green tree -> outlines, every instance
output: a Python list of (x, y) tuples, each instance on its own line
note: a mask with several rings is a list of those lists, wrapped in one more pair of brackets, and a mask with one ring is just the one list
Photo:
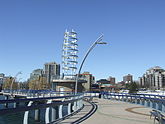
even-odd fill
[(134, 82), (126, 84), (126, 87), (129, 91), (129, 93), (137, 93), (138, 89), (138, 84), (137, 86), (136, 82)]

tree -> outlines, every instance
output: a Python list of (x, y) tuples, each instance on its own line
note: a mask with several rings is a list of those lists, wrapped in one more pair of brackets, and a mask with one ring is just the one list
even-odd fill
[(11, 83), (12, 85), (12, 90), (13, 88), (15, 91), (18, 87), (18, 83), (14, 81), (13, 84), (12, 83), (12, 82), (14, 79), (13, 77), (9, 77), (8, 79), (7, 77), (3, 85), (3, 89), (10, 89), (11, 87)]
[(137, 82), (134, 82), (126, 84), (126, 87), (129, 91), (129, 93), (137, 93), (138, 89), (138, 87), (136, 83)]
[(31, 89), (35, 90), (36, 88), (36, 80), (30, 80), (28, 84), (29, 89)]
[(42, 76), (39, 77), (34, 80), (29, 81), (28, 86), (29, 84), (29, 89), (38, 90), (42, 90), (49, 89), (50, 88), (50, 84), (48, 84), (46, 78), (44, 77), (40, 77)]

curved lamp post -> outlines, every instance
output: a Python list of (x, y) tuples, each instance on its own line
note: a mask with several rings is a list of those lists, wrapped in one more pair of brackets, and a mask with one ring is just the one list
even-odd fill
[(76, 77), (75, 90), (75, 94), (77, 94), (77, 90), (78, 84), (79, 76), (81, 72), (82, 67), (87, 57), (94, 47), (98, 44), (108, 44), (106, 42), (102, 42), (103, 34), (90, 46), (90, 47), (86, 53), (82, 62), (79, 69), (78, 73)]
[(12, 88), (13, 86), (13, 84), (19, 74), (22, 74), (22, 72), (18, 72), (14, 77), (13, 79), (10, 87), (11, 95), (13, 94)]

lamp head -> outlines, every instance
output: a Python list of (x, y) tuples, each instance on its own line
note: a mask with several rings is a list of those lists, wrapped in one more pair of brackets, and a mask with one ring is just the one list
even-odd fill
[(107, 42), (97, 42), (97, 44), (107, 44)]

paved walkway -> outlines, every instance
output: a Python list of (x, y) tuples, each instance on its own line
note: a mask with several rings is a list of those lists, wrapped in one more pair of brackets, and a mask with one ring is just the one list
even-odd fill
[(94, 99), (94, 101), (98, 106), (98, 108), (96, 112), (89, 118), (81, 123), (82, 124), (153, 124), (154, 122), (152, 117), (150, 120), (150, 111), (153, 109), (149, 108), (146, 108), (142, 106), (134, 104), (127, 103), (125, 102), (102, 99), (99, 99), (98, 98)]
[(58, 123), (63, 124), (78, 124), (88, 117), (88, 113), (89, 115), (93, 109), (93, 106), (89, 103), (84, 101), (84, 107), (81, 111), (80, 109), (80, 112), (77, 113), (72, 116), (69, 117), (64, 120), (58, 122), (52, 123), (55, 124), (60, 124)]

